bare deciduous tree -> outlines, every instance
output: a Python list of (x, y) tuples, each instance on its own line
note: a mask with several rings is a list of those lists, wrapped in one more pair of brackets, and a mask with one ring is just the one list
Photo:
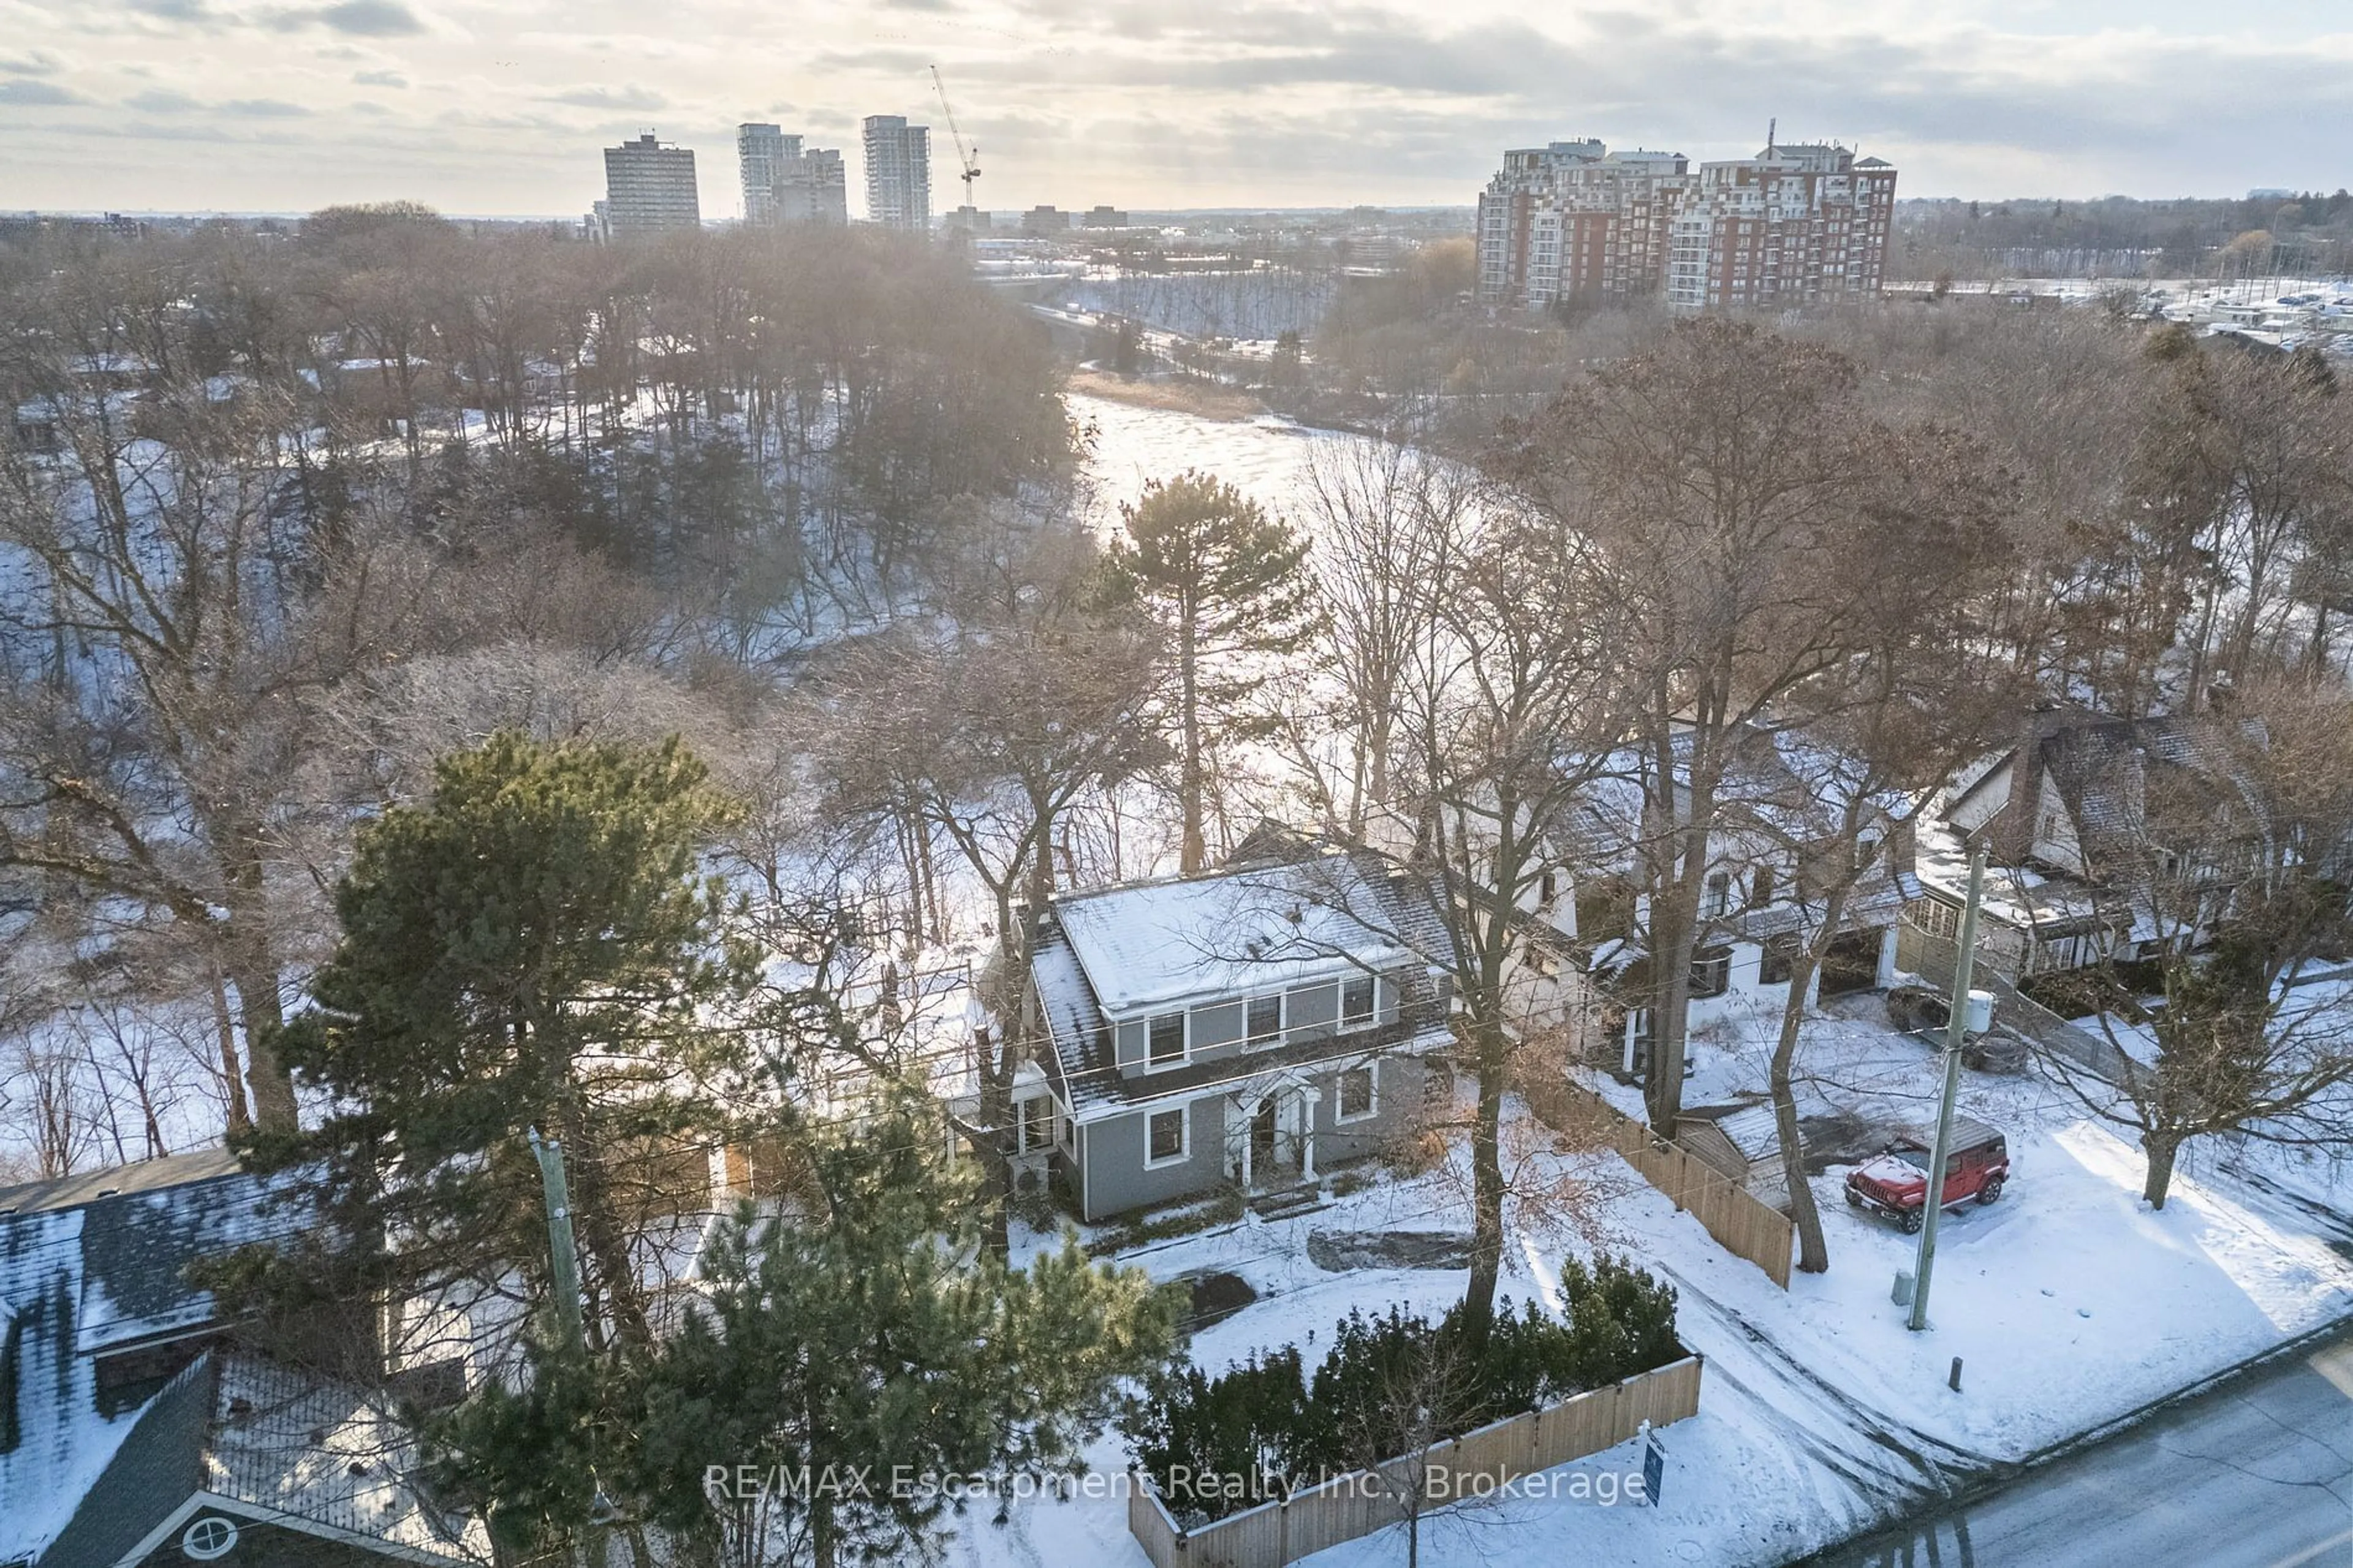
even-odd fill
[(1448, 553), (1455, 567), (1438, 583), (1434, 634), (1418, 656), (1402, 719), (1410, 761), (1398, 790), (1413, 836), (1412, 859), (1430, 879), (1451, 938), (1446, 962), (1456, 1005), (1455, 1030), (1476, 1082), (1477, 1099), (1469, 1135), (1473, 1192), (1471, 1279), (1466, 1292), (1474, 1336), (1484, 1332), (1501, 1273), (1509, 1181), (1504, 1159), (1503, 1111), (1519, 1056), (1531, 1041), (1550, 1038), (1566, 1019), (1530, 1016), (1524, 972), (1531, 958), (1529, 915), (1572, 827), (1571, 816), (1632, 716), (1622, 658), (1629, 636), (1624, 604), (1608, 594), (1589, 542), (1552, 518), (1497, 500)]
[(1510, 436), (1499, 467), (1518, 489), (1592, 542), (1591, 561), (1617, 613), (1618, 658), (1642, 689), (1639, 737), (1647, 817), (1640, 833), (1648, 909), (1653, 1044), (1646, 1087), (1652, 1126), (1671, 1130), (1680, 1116), (1693, 959), (1705, 922), (1704, 895), (1723, 791), (1740, 739), (1799, 688), (1843, 661), (1877, 597), (1881, 525), (1874, 509), (1886, 431), (1861, 407), (1858, 366), (1841, 354), (1711, 316), (1679, 324), (1657, 349), (1604, 367)]
[(836, 819), (942, 837), (986, 890), (1004, 959), (988, 989), (998, 1028), (981, 1051), (977, 1119), (957, 1129), (991, 1169), (997, 1190), (989, 1239), (1005, 1247), (1012, 1075), (1035, 1042), (1027, 966), (1037, 925), (1058, 882), (1056, 854), (1066, 818), (1082, 801), (1116, 788), (1165, 759), (1166, 747), (1147, 714), (1159, 681), (1159, 641), (1146, 623), (1118, 606), (1092, 540), (1075, 522), (1008, 518), (983, 532), (947, 590), (951, 626), (903, 625), (845, 648), (816, 679), (810, 726)]
[(1339, 717), (1347, 746), (1343, 825), (1352, 837), (1363, 834), (1367, 807), (1388, 805), (1398, 710), (1416, 667), (1433, 637), (1437, 588), (1456, 568), (1452, 558), (1476, 480), (1469, 471), (1404, 442), (1340, 437), (1317, 441), (1304, 468), (1306, 495), (1314, 524), (1311, 565), (1324, 606), (1324, 632), (1317, 661), (1341, 692)]
[(2340, 984), (2313, 982), (2311, 971), (2353, 947), (2346, 875), (2353, 861), (2353, 701), (2341, 690), (2278, 686), (2255, 690), (2230, 720), (2187, 730), (2172, 758), (2142, 768), (2144, 809), (2113, 853), (2110, 878), (2133, 896), (2156, 931), (2156, 955), (2137, 966), (2115, 962), (2080, 975), (2064, 1001), (2096, 1016), (2114, 1052), (2097, 1068), (2056, 1051), (2044, 1054), (2052, 1075), (2094, 1116), (2136, 1135), (2148, 1160), (2144, 1199), (2162, 1209), (2180, 1150), (2196, 1139), (2226, 1133), (2260, 1142), (2341, 1152), (2353, 1142), (2353, 1028)]

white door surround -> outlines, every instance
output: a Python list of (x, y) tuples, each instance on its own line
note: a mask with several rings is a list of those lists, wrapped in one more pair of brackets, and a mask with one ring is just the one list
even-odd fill
[(1295, 1167), (1303, 1182), (1315, 1183), (1314, 1138), (1314, 1109), (1321, 1097), (1319, 1089), (1295, 1074), (1284, 1073), (1268, 1080), (1254, 1080), (1228, 1096), (1226, 1107), (1226, 1173), (1248, 1190), (1267, 1172), (1258, 1171), (1253, 1127), (1271, 1101), (1274, 1119), (1273, 1163), (1282, 1170)]

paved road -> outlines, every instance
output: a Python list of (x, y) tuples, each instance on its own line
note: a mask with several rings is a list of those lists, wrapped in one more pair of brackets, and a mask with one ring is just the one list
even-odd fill
[(2315, 1352), (2213, 1393), (1936, 1518), (1816, 1557), (1815, 1568), (2353, 1568), (2353, 1334)]

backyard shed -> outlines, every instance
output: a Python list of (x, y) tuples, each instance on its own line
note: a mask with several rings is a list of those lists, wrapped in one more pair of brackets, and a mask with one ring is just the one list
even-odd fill
[(1790, 1205), (1780, 1152), (1774, 1110), (1767, 1101), (1690, 1109), (1677, 1122), (1677, 1142), (1690, 1153), (1731, 1180), (1764, 1204), (1786, 1214)]

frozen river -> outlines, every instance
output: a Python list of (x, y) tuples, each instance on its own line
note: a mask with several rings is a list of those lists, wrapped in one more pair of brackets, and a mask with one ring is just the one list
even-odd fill
[(1149, 479), (1170, 478), (1192, 467), (1231, 483), (1270, 511), (1282, 513), (1298, 529), (1309, 526), (1300, 492), (1307, 455), (1316, 442), (1359, 440), (1357, 437), (1310, 429), (1271, 416), (1243, 422), (1227, 422), (1072, 394), (1067, 400), (1073, 417), (1097, 434), (1088, 468), (1096, 487), (1095, 521), (1105, 529), (1117, 527), (1120, 504), (1135, 500)]

